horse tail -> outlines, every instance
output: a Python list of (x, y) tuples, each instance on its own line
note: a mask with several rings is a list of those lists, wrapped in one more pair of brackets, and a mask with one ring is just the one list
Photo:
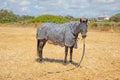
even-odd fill
[(39, 39), (37, 39), (37, 55), (39, 55)]
[(38, 29), (36, 34), (37, 46), (37, 56), (39, 53), (39, 41), (37, 37), (38, 37)]

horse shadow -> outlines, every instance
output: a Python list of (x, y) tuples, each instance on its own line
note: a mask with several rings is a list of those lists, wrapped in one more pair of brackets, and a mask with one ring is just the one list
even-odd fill
[[(68, 64), (71, 63), (67, 61), (67, 63), (65, 64), (63, 60), (59, 59), (46, 58), (44, 58), (43, 61), (46, 62), (54, 63), (58, 63), (66, 65)], [(78, 64), (79, 63), (77, 63), (73, 61), (71, 64), (75, 66)], [(41, 63), (40, 59), (38, 58), (37, 57), (36, 62)]]

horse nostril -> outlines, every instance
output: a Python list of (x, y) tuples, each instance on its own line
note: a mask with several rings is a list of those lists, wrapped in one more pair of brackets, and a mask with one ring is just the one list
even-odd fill
[(82, 35), (82, 38), (86, 38), (86, 35)]

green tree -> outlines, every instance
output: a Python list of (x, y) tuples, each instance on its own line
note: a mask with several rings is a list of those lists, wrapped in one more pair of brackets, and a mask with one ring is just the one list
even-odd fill
[(118, 13), (116, 14), (110, 18), (110, 21), (119, 22), (120, 22), (120, 13)]
[(0, 12), (0, 23), (4, 23), (17, 22), (22, 22), (23, 23), (28, 21), (35, 18), (33, 17), (35, 16), (24, 15), (20, 16), (15, 14), (11, 11), (5, 10), (6, 9), (1, 9)]
[(16, 22), (17, 16), (11, 11), (6, 10), (2, 9), (0, 11), (0, 23), (15, 22)]

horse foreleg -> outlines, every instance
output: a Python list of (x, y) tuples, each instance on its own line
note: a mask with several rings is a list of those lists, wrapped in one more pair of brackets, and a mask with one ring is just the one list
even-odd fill
[(65, 54), (64, 63), (68, 62), (67, 61), (67, 60), (68, 48), (69, 47), (65, 46)]
[(73, 47), (70, 47), (70, 63), (72, 63), (72, 57), (73, 51)]

